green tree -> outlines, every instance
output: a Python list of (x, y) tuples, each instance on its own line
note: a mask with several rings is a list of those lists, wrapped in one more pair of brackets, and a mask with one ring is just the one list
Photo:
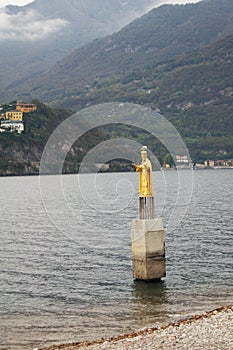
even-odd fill
[(164, 157), (164, 164), (169, 164), (170, 168), (171, 167), (175, 164), (174, 163), (173, 159), (170, 153), (167, 153)]

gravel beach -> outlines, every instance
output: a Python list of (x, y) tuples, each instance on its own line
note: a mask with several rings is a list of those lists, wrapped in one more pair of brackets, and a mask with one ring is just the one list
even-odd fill
[(115, 350), (134, 350), (167, 349), (180, 349), (185, 350), (189, 349), (200, 350), (228, 350), (233, 349), (233, 306), (227, 306), (185, 319), (160, 328), (149, 328), (133, 333), (124, 335), (109, 339), (102, 339), (98, 341), (56, 346), (42, 349), (40, 350)]

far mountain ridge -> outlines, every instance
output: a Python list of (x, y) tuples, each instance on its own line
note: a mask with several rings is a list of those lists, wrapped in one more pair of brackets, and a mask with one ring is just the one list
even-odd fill
[(176, 56), (216, 41), (233, 31), (233, 4), (232, 0), (207, 0), (195, 4), (177, 5), (164, 5), (154, 9), (140, 18), (135, 20), (118, 32), (102, 39), (98, 39), (74, 51), (50, 70), (38, 78), (24, 83), (20, 82), (18, 86), (12, 85), (8, 87), (12, 90), (11, 97), (17, 93), (28, 99), (35, 96), (47, 102), (53, 103), (58, 105), (71, 96), (75, 96), (80, 89), (94, 82), (98, 85), (103, 80), (118, 74), (126, 74), (130, 70), (142, 69), (169, 60)]
[(0, 89), (5, 89), (11, 84), (16, 82), (21, 83), (26, 79), (35, 77), (54, 65), (58, 61), (63, 58), (73, 50), (97, 38), (103, 37), (118, 30), (153, 7), (159, 4), (162, 0), (94, 0), (36, 0), (24, 6), (14, 6), (10, 5), (0, 9), (0, 18), (1, 24), (0, 39), (1, 55), (0, 78)]

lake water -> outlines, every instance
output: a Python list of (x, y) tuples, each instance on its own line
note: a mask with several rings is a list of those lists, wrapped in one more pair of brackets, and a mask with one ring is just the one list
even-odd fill
[(170, 322), (188, 315), (232, 303), (233, 271), (232, 243), (233, 229), (232, 209), (233, 199), (233, 170), (206, 170), (194, 172), (183, 170), (180, 177), (177, 171), (153, 172), (156, 211), (156, 215), (163, 218), (166, 231), (166, 253), (167, 277), (159, 283), (149, 283), (134, 281), (132, 277), (131, 254), (131, 222), (138, 214), (138, 201), (137, 197), (138, 173), (87, 175), (78, 175), (31, 177), (0, 178), (1, 203), (0, 252), (0, 301), (1, 309), (0, 332), (0, 349), (26, 350), (56, 344), (97, 338), (115, 335), (136, 329)]

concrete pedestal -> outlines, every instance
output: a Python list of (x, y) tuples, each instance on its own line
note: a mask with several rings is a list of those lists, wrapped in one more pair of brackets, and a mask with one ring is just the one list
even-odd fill
[(132, 249), (133, 271), (133, 276), (135, 279), (146, 280), (150, 280), (159, 279), (166, 276), (165, 257), (165, 238), (163, 224), (162, 219), (158, 219), (134, 220), (132, 224)]

